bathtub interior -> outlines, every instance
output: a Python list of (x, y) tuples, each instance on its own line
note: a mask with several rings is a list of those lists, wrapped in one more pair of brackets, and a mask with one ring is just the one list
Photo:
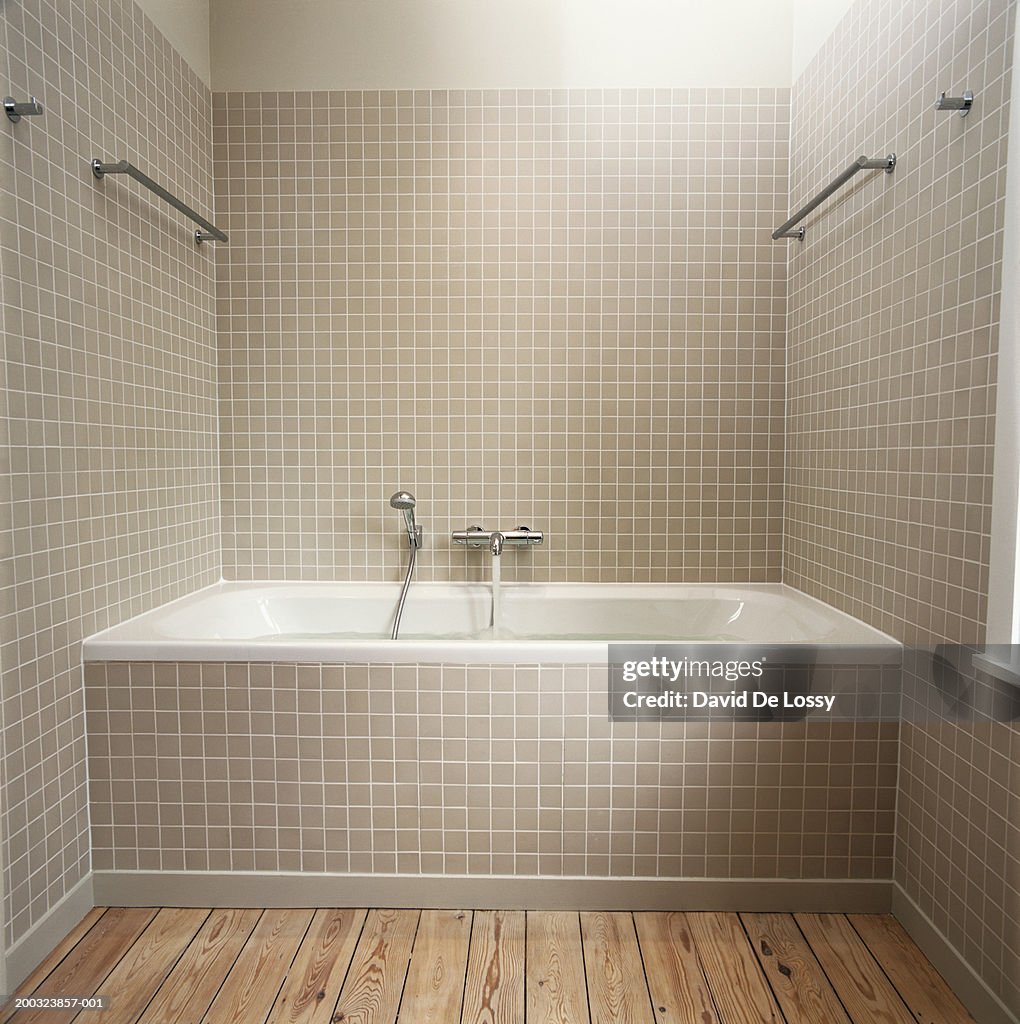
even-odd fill
[[(423, 583), (412, 587), (406, 606), (399, 644), (436, 641), (573, 642), (599, 643), (633, 641), (749, 642), (887, 645), (896, 642), (864, 623), (780, 583), (727, 586), (654, 584), (511, 584), (503, 587), (499, 629), (492, 628), (492, 594), (488, 585)], [(388, 641), (398, 588), (388, 583), (241, 583), (221, 582), (95, 635), (95, 643), (161, 641), (243, 642), (255, 646), (272, 643)]]

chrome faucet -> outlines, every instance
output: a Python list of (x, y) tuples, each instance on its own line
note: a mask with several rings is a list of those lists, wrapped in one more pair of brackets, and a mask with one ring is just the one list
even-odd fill
[(451, 538), (453, 543), (470, 547), (487, 547), (493, 557), (500, 557), (505, 546), (526, 546), (541, 545), (544, 541), (543, 531), (533, 530), (526, 526), (519, 526), (513, 530), (499, 530), (489, 531), (475, 525), (465, 530), (453, 531)]

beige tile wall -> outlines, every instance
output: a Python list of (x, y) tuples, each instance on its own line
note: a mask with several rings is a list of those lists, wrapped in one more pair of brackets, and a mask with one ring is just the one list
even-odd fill
[(233, 243), (217, 251), (225, 570), (229, 578), (397, 579), (407, 547), (387, 498), (399, 485), (416, 492), (427, 541), (417, 571), (421, 579), (478, 579), (488, 571), (481, 554), (450, 549), (451, 528), (525, 524), (548, 531), (547, 546), (505, 559), (504, 575), (542, 580), (778, 580), (781, 560), (786, 253), (767, 234), (787, 203), (788, 96), (785, 90), (685, 90), (279, 93), (214, 95), (216, 205)]
[(966, 660), (960, 661), (962, 686), (972, 710), (956, 714), (935, 682), (926, 656), (922, 655), (912, 660), (905, 675), (904, 711), (901, 738), (895, 877), (1013, 1013), (1020, 1017), (1020, 691), (1008, 689), (968, 667)]
[(888, 878), (891, 872), (898, 724), (894, 722), (748, 724), (608, 723), (605, 666), (453, 666), (92, 663), (85, 667), (95, 867), (99, 869), (307, 871), (685, 877)]
[[(865, 174), (808, 220), (806, 241), (790, 245), (788, 453), (784, 580), (911, 642), (980, 641), (986, 609), (997, 332), (1013, 9), (1005, 0), (959, 0), (936, 4), (915, 0), (859, 0), (796, 84), (792, 98), (791, 207), (796, 208), (857, 155), (898, 154), (895, 174)], [(987, 720), (956, 721), (922, 667), (906, 674), (895, 878), (996, 993), (1020, 1014), (1020, 900), (1017, 889), (1020, 830), (1015, 797), (1020, 753), (1015, 726)], [(968, 118), (931, 109), (941, 90), (957, 95), (969, 87), (978, 97)]]
[[(939, 639), (970, 642), (982, 637), (987, 587), (995, 374), (1012, 21), (1006, 0), (959, 0), (943, 5), (914, 0), (859, 0), (795, 85), (792, 104), (791, 208), (796, 209), (858, 155), (898, 154), (895, 173), (866, 172), (809, 218), (805, 243), (784, 242), (790, 249), (785, 580), (911, 643)], [(939, 92), (961, 93), (969, 87), (978, 97), (968, 118), (932, 109)]]
[[(13, 217), (14, 199), (10, 189), (13, 142), (9, 133), (0, 132), (0, 232), (5, 232)], [(0, 776), (0, 989), (7, 989), (5, 957), (6, 945), (6, 910), (4, 896), (6, 882), (5, 866), (6, 858), (6, 846), (4, 820), (5, 797), (2, 774)], [(10, 506), (10, 477), (5, 456), (8, 447), (6, 417), (0, 415), (0, 485), (0, 512)], [(11, 81), (9, 62), (9, 51), (6, 19), (0, 17), (0, 73), (5, 81)], [(0, 340), (7, 338), (6, 324), (7, 286), (0, 262)], [(0, 698), (0, 766), (4, 765), (5, 706)], [(6, 396), (6, 368), (4, 359), (0, 357), (0, 396)], [(3, 252), (5, 235), (0, 233), (0, 256)], [(0, 644), (0, 678), (2, 678), (3, 650)]]
[(5, 341), (2, 371), (8, 385), (3, 413), (3, 506), (0, 510), (0, 706), (3, 724), (2, 794), (6, 903), (3, 913), (7, 942), (19, 939), (79, 880), (90, 864), (80, 637), (213, 580), (219, 573), (213, 254), (194, 245), (187, 221), (124, 178), (92, 179), (89, 158), (130, 159), (201, 209), (212, 209), (210, 93), (129, 0), (6, 0), (0, 17), (10, 69), (1, 91), (40, 97), (46, 113), (13, 126), (0, 117), (0, 280)]
[[(767, 91), (255, 94), (212, 96), (128, 0), (8, 0), (2, 12), (12, 88), (42, 97), (47, 116), (0, 132), (3, 325), (6, 329), (0, 705), (7, 940), (20, 938), (80, 877), (88, 862), (83, 706), (78, 667), (80, 636), (213, 579), (219, 566), (215, 344), (218, 332), (225, 561), (230, 576), (393, 578), (403, 557), (399, 520), (384, 504), (398, 484), (417, 490), (429, 537), (421, 578), (476, 578), (482, 563), (446, 547), (447, 531), (472, 521), (545, 527), (550, 545), (506, 564), (516, 578), (612, 580), (778, 580), (778, 575), (906, 639), (976, 639), (984, 616), (995, 338), (1010, 45), (1006, 0), (936, 4), (860, 0), (794, 89), (792, 143), (787, 93)], [(895, 727), (610, 727), (601, 716), (600, 670), (126, 665), (91, 667), (87, 684), (97, 867), (883, 878), (893, 873)], [(1016, 845), (1003, 786), (1020, 761), (1015, 728), (924, 719), (905, 727), (895, 876), (1014, 1009)], [(217, 212), (233, 235), (229, 249), (195, 250), (184, 222), (121, 178), (93, 183), (87, 158), (129, 156), (204, 209), (212, 207), (214, 136)], [(772, 245), (767, 231), (859, 152), (900, 154), (896, 175), (865, 178), (810, 220), (808, 242)], [(967, 121), (929, 109), (937, 91), (971, 87), (980, 99)], [(931, 695), (920, 682), (907, 699), (927, 708)], [(786, 246), (792, 247), (787, 354)]]

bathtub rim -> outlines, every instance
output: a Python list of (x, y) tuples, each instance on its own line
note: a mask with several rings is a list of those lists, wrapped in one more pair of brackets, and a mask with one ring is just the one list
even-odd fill
[[(374, 663), (401, 664), (474, 664), (478, 665), (607, 664), (609, 642), (685, 643), (679, 640), (642, 641), (544, 640), (392, 640), (380, 638), (336, 640), (293, 639), (253, 640), (158, 638), (128, 639), (114, 635), (124, 627), (208, 595), (255, 589), (366, 587), (379, 591), (397, 591), (398, 584), (375, 581), (306, 581), (266, 580), (234, 581), (221, 579), (93, 634), (82, 641), (82, 662), (180, 662), (357, 664)], [(899, 659), (903, 648), (900, 641), (845, 612), (784, 583), (619, 583), (531, 582), (506, 584), (508, 589), (534, 588), (537, 594), (583, 588), (611, 588), (616, 592), (668, 586), (697, 589), (708, 597), (738, 590), (785, 597), (853, 622), (871, 635), (867, 644), (829, 643), (808, 640), (801, 643), (815, 647), (830, 648), (836, 663), (840, 647), (854, 652), (845, 662), (858, 663), (862, 647), (874, 653), (867, 661), (888, 663)], [(488, 583), (423, 581), (417, 587), (428, 590), (450, 587), (488, 590)], [(765, 639), (758, 641), (733, 641), (741, 645), (770, 643)]]

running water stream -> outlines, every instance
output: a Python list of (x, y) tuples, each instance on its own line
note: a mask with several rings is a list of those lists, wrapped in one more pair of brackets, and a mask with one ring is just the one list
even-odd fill
[(491, 633), (493, 639), (499, 638), (501, 630), (501, 557), (493, 555), (491, 560), (492, 564), (491, 581), (492, 612)]

